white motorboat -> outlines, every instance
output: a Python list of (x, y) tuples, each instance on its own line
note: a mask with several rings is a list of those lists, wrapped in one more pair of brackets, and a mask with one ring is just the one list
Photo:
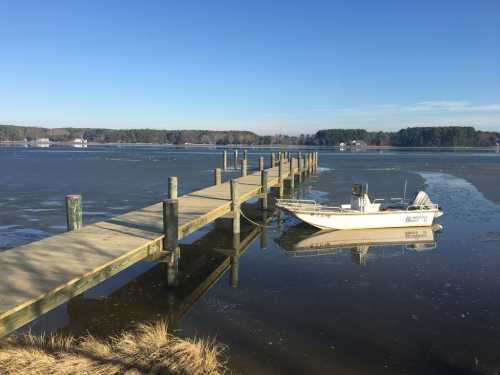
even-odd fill
[(337, 207), (326, 206), (311, 200), (283, 199), (278, 199), (276, 206), (282, 210), (313, 226), (322, 229), (335, 229), (339, 230), (350, 229), (362, 229), (431, 226), (435, 218), (439, 217), (443, 214), (441, 208), (430, 200), (429, 196), (424, 191), (420, 191), (412, 202), (406, 202), (405, 197), (396, 199), (400, 202), (394, 203), (394, 197), (389, 205), (383, 205), (383, 199), (371, 199), (369, 195), (367, 185), (354, 184), (352, 189), (351, 202)]

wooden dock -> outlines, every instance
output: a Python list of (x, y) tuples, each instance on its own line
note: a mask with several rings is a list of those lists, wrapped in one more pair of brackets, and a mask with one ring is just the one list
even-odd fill
[[(164, 204), (160, 202), (119, 216), (0, 253), (0, 337), (11, 332), (144, 258), (165, 250), (167, 227), (171, 230), (171, 224), (165, 219)], [(242, 164), (241, 177), (222, 183), (220, 179), (220, 171), (215, 170), (215, 185), (181, 196), (174, 200), (178, 211), (176, 217), (178, 224), (176, 241), (183, 238), (219, 218), (232, 213), (236, 224), (232, 229), (239, 234), (239, 205), (257, 196), (266, 202), (268, 189), (278, 186), (281, 196), (286, 180), (293, 188), (296, 177), (299, 182), (317, 168), (317, 153), (306, 154), (298, 159), (287, 157), (281, 152), (279, 158), (274, 157), (269, 169), (246, 173), (246, 160)], [(224, 152), (224, 167), (228, 163)], [(263, 168), (262, 158), (259, 166)]]

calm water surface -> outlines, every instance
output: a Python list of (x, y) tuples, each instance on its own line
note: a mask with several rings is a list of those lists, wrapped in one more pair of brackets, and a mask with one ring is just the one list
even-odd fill
[[(315, 231), (289, 218), (268, 217), (269, 227), (264, 230), (248, 224), (243, 226), (240, 252), (233, 251), (235, 241), (223, 222), (210, 226), (183, 241), (176, 288), (166, 284), (166, 264), (154, 261), (141, 262), (30, 324), (34, 331), (60, 330), (77, 334), (88, 332), (104, 336), (141, 322), (162, 318), (170, 320), (171, 328), (180, 336), (212, 336), (229, 346), (230, 364), (239, 373), (396, 374), (494, 374), (500, 372), (500, 195), (500, 155), (490, 152), (371, 151), (363, 153), (343, 153), (323, 150), (320, 154), (320, 170), (296, 193), (300, 196), (335, 205), (349, 200), (351, 183), (366, 182), (375, 197), (388, 198), (401, 196), (405, 178), (411, 191), (425, 188), (433, 199), (444, 207), (445, 215), (438, 220), (445, 228), (428, 241), (425, 232), (393, 232), (402, 242), (394, 245), (363, 245), (349, 244), (328, 249), (330, 238), (318, 237)], [(122, 148), (94, 147), (81, 150), (61, 148), (31, 149), (0, 147), (0, 251), (65, 231), (64, 194), (83, 194), (86, 223), (96, 222), (155, 202), (165, 197), (168, 176), (179, 176), (180, 195), (206, 186), (212, 182), (212, 169), (220, 165), (221, 151), (213, 149)], [(269, 151), (252, 150), (250, 154), (251, 166), (256, 167), (258, 156)], [(257, 220), (263, 214), (249, 205), (247, 212)], [(425, 238), (425, 244), (412, 244), (412, 238)], [(312, 242), (316, 245), (312, 251), (301, 245)]]

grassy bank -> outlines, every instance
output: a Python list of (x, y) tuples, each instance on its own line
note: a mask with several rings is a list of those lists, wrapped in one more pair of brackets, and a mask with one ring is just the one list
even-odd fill
[(89, 374), (102, 375), (177, 374), (216, 375), (226, 373), (225, 347), (211, 340), (195, 339), (180, 339), (168, 333), (166, 323), (161, 321), (153, 324), (144, 324), (131, 331), (124, 332), (107, 340), (101, 340), (89, 335), (81, 338), (54, 335), (46, 336), (34, 336), (30, 334), (6, 339), (0, 344), (0, 374)]

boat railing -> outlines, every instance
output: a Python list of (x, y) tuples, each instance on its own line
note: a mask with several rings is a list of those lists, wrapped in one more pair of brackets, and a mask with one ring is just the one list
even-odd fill
[(327, 206), (320, 204), (313, 200), (286, 199), (278, 199), (277, 201), (278, 205), (295, 209), (300, 209), (307, 210), (315, 212), (322, 211), (347, 211), (341, 207), (335, 206)]

